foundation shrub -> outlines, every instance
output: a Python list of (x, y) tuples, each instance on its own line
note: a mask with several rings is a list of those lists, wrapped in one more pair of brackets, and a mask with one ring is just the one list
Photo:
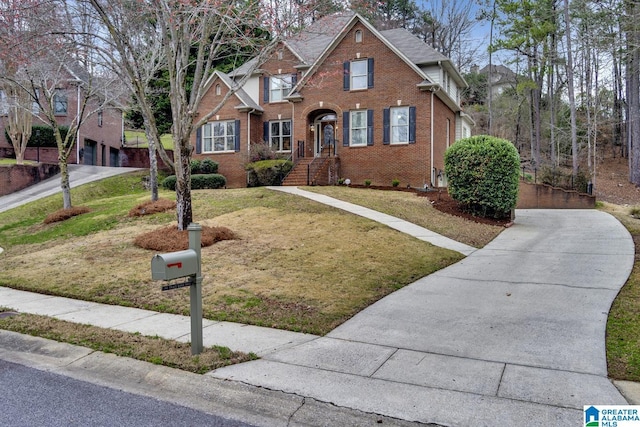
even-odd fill
[(515, 146), (507, 140), (484, 135), (480, 135), (463, 139), (457, 142), (448, 149), (445, 154), (445, 169), (449, 185), (448, 190), (452, 198), (458, 202), (463, 209), (475, 215), (486, 217), (502, 218), (508, 217), (516, 205), (518, 195), (520, 158)]
[(285, 176), (290, 172), (293, 167), (293, 163), (289, 160), (279, 159), (273, 159), (269, 160), (262, 160), (250, 163), (246, 167), (248, 174), (248, 186), (252, 187), (280, 185)]

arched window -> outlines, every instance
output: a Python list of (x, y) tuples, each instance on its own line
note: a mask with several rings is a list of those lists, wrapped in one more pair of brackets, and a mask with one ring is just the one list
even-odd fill
[(357, 43), (361, 43), (363, 39), (363, 34), (362, 30), (356, 30), (355, 35), (355, 42)]
[(215, 93), (217, 96), (221, 95), (221, 88), (220, 84), (217, 84), (215, 88)]

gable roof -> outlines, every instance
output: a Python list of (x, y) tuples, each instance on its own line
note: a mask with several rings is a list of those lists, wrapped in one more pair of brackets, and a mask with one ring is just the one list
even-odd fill
[(229, 75), (218, 70), (216, 70), (205, 84), (211, 87), (217, 78), (227, 86), (229, 90), (235, 90), (234, 95), (241, 103), (233, 108), (240, 110), (246, 109), (249, 110), (254, 110), (258, 112), (264, 112), (263, 108), (250, 97), (243, 88), (237, 86), (237, 84)]
[(356, 15), (353, 11), (326, 16), (320, 19), (309, 26), (299, 33), (288, 39), (284, 43), (291, 51), (303, 61), (303, 65), (311, 66), (331, 43), (335, 38)]

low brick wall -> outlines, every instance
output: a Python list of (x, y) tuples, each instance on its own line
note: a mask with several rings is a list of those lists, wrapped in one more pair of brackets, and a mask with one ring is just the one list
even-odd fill
[(518, 200), (516, 208), (521, 209), (590, 209), (595, 207), (596, 200), (595, 196), (571, 190), (567, 190), (550, 186), (545, 184), (532, 184), (521, 181), (520, 183)]
[(60, 171), (58, 164), (41, 163), (37, 165), (0, 165), (0, 197), (25, 188), (58, 174)]
[[(36, 148), (30, 147), (26, 149), (24, 156), (24, 160), (39, 161), (42, 163), (58, 163), (58, 152), (57, 148), (45, 147)], [(15, 158), (15, 153), (12, 147), (0, 147), (0, 158)], [(67, 162), (69, 164), (76, 164), (76, 151), (75, 144), (69, 155)]]
[[(150, 167), (148, 148), (142, 148), (122, 147), (120, 150), (120, 156), (121, 166), (125, 167), (148, 168)], [(168, 170), (170, 169), (163, 161), (158, 154), (157, 159), (159, 169)], [(166, 150), (169, 158), (173, 160), (173, 150)]]

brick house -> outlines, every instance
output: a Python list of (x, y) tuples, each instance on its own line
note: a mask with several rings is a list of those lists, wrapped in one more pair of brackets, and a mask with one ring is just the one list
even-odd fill
[(460, 108), (460, 93), (467, 85), (450, 60), (433, 49), (404, 29), (378, 31), (357, 13), (331, 15), (318, 21), (301, 33), (281, 43), (268, 60), (256, 68), (251, 61), (228, 75), (217, 71), (211, 78), (200, 112), (211, 111), (248, 70), (254, 70), (245, 84), (234, 93), (212, 119), (191, 136), (196, 149), (194, 158), (211, 158), (219, 163), (219, 172), (227, 177), (230, 188), (247, 186), (244, 166), (250, 157), (252, 144), (265, 142), (281, 154), (289, 157), (297, 164), (283, 185), (334, 184), (339, 178), (348, 179), (354, 184), (362, 184), (368, 179), (372, 185), (390, 186), (393, 180), (399, 180), (401, 187), (446, 186), (443, 157), (446, 148), (456, 140), (470, 135), (473, 122)]
[[(104, 166), (120, 166), (120, 148), (122, 144), (123, 126), (123, 119), (122, 110), (114, 107), (106, 107), (90, 116), (85, 118), (76, 136), (80, 144), (74, 146), (67, 162)], [(54, 108), (57, 124), (67, 127), (75, 118), (76, 122), (79, 111), (78, 99), (82, 97), (83, 86), (82, 82), (88, 78), (80, 68), (67, 66), (68, 79), (60, 80), (54, 99)], [(0, 89), (0, 157), (13, 157), (13, 148), (11, 144), (5, 137), (6, 116), (7, 112), (6, 95)], [(58, 157), (57, 148), (46, 148), (28, 147), (25, 153), (25, 160), (38, 160), (45, 163), (58, 163)], [(33, 114), (42, 118), (34, 117), (32, 125), (41, 125), (48, 126), (48, 120), (40, 113), (38, 103), (34, 103), (32, 110)], [(90, 111), (96, 110), (100, 104), (98, 100), (89, 100), (85, 109), (85, 116)]]

